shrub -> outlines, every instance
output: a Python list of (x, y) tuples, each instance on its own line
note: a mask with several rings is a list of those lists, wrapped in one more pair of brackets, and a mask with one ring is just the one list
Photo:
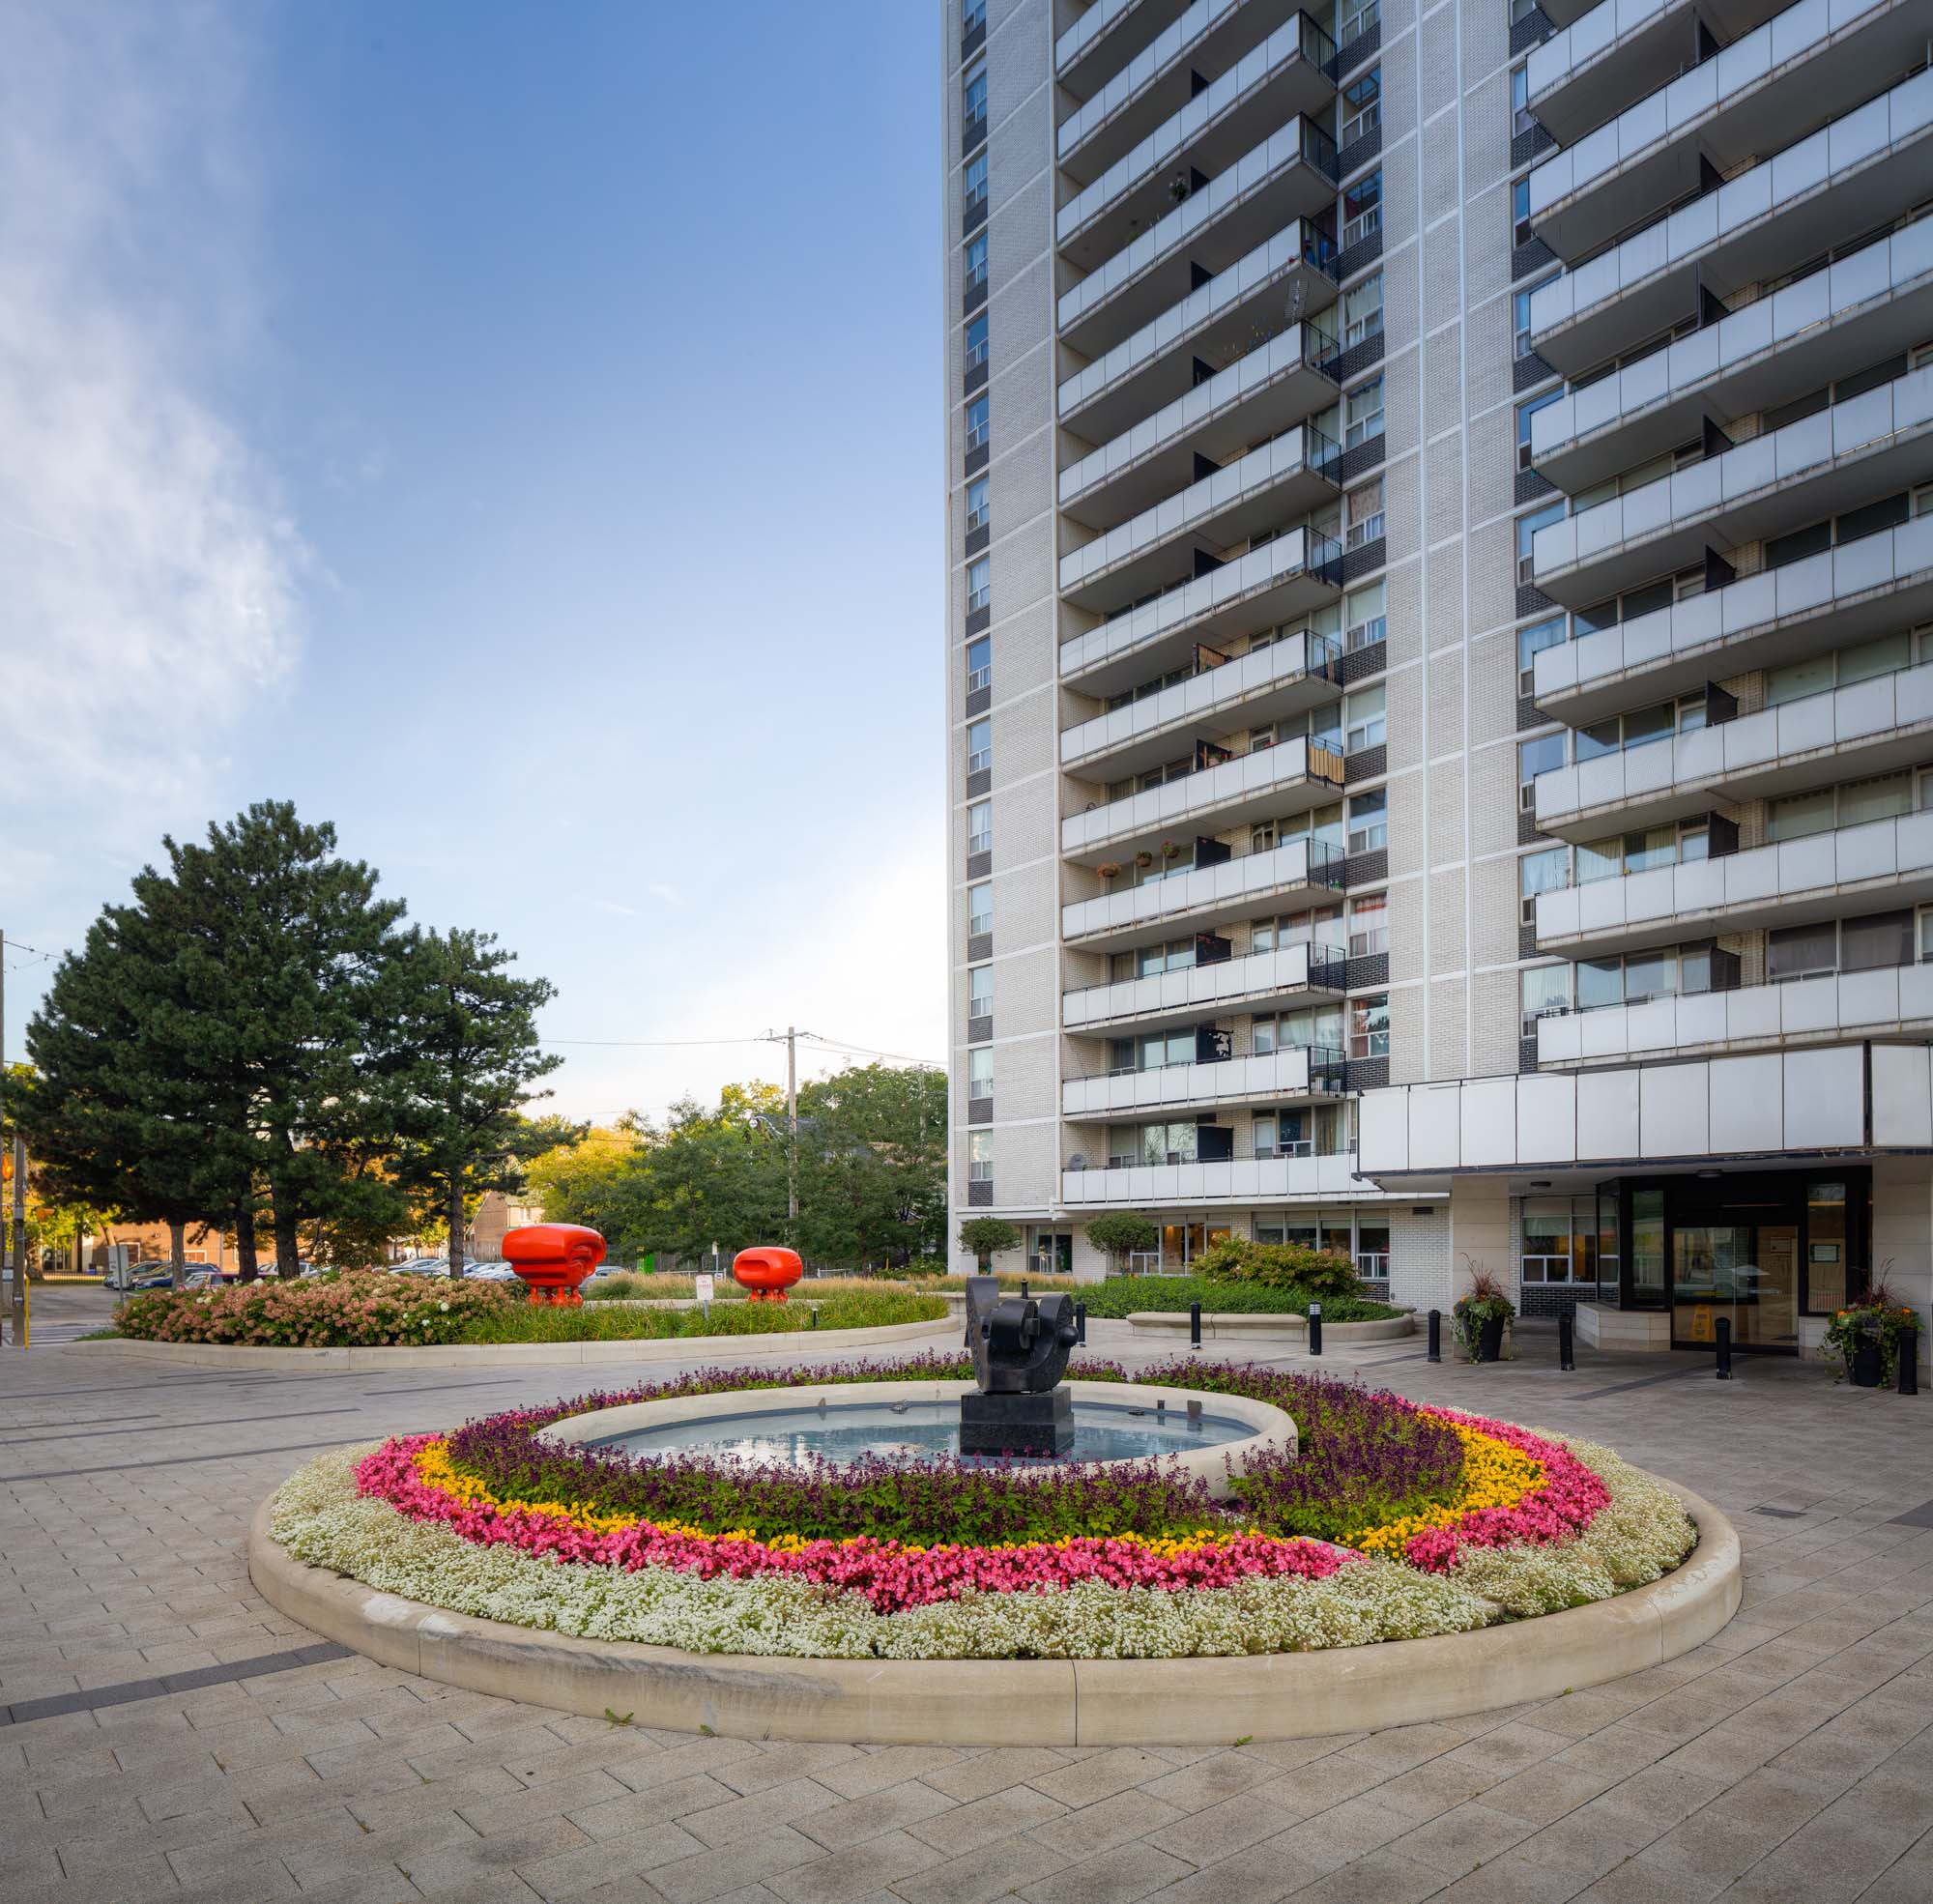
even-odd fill
[(1204, 1313), (1289, 1314), (1305, 1313), (1311, 1300), (1322, 1301), (1325, 1320), (1335, 1322), (1386, 1319), (1400, 1313), (1390, 1306), (1354, 1297), (1331, 1297), (1295, 1285), (1278, 1286), (1253, 1281), (1214, 1280), (1204, 1276), (1173, 1277), (1114, 1278), (1104, 1283), (1083, 1285), (1076, 1292), (1091, 1317), (1119, 1318), (1138, 1312), (1171, 1313), (1186, 1311), (1193, 1302), (1200, 1301)]
[(1316, 1299), (1360, 1297), (1362, 1284), (1350, 1257), (1295, 1244), (1266, 1244), (1232, 1235), (1219, 1240), (1193, 1262), (1197, 1274), (1213, 1279), (1254, 1282), (1270, 1287), (1292, 1287), (1309, 1291)]
[(714, 1304), (708, 1315), (703, 1309), (650, 1308), (602, 1304), (572, 1308), (519, 1303), (506, 1312), (477, 1317), (461, 1340), (473, 1342), (505, 1342), (694, 1339), (888, 1326), (914, 1321), (943, 1321), (947, 1309), (939, 1297), (887, 1289), (777, 1304), (737, 1301)]
[(1481, 1332), (1486, 1321), (1498, 1320), (1507, 1324), (1515, 1313), (1515, 1307), (1501, 1283), (1489, 1270), (1479, 1268), (1472, 1270), (1471, 1287), (1453, 1304), (1453, 1323), (1466, 1360), (1473, 1363), (1478, 1360)]
[(1087, 1237), (1094, 1247), (1106, 1253), (1116, 1269), (1124, 1268), (1127, 1257), (1134, 1254), (1154, 1252), (1159, 1246), (1160, 1232), (1153, 1219), (1143, 1213), (1133, 1211), (1118, 1211), (1102, 1214), (1085, 1225)]
[(1021, 1242), (1021, 1233), (1015, 1226), (1003, 1219), (989, 1217), (969, 1218), (963, 1223), (959, 1235), (961, 1247), (974, 1255), (979, 1268), (984, 1272), (988, 1267), (993, 1255), (1016, 1248)]

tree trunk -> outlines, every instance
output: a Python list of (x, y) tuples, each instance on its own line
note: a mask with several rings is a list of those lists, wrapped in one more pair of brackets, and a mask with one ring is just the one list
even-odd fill
[(185, 1237), (186, 1224), (172, 1221), (168, 1226), (170, 1244), (170, 1259), (173, 1288), (179, 1289), (184, 1285), (186, 1273), (185, 1249)]
[(258, 1280), (259, 1272), (254, 1214), (251, 1208), (245, 1207), (238, 1212), (236, 1226), (236, 1248), (239, 1284), (246, 1284)]
[(274, 1213), (274, 1232), (277, 1277), (284, 1281), (297, 1280), (300, 1275), (299, 1232), (298, 1219), (291, 1206), (289, 1215), (284, 1215), (285, 1200), (277, 1197)]
[(447, 1208), (448, 1233), (448, 1257), (449, 1275), (453, 1278), (461, 1278), (464, 1270), (464, 1242), (465, 1226), (461, 1177), (453, 1177), (450, 1185)]

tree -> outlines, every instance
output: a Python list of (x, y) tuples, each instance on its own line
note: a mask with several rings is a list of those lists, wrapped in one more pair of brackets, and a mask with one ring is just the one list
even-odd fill
[(1117, 1272), (1125, 1269), (1130, 1255), (1154, 1251), (1160, 1241), (1158, 1226), (1144, 1213), (1130, 1211), (1115, 1211), (1102, 1214), (1085, 1225), (1086, 1236), (1094, 1246), (1108, 1255), (1113, 1267)]
[(391, 1003), (384, 1018), (390, 1048), (381, 1089), (395, 1131), (389, 1157), (389, 1171), (421, 1214), (447, 1223), (449, 1274), (462, 1275), (466, 1200), (489, 1190), (519, 1193), (527, 1180), (519, 1146), (534, 1130), (520, 1109), (537, 1094), (532, 1087), (563, 1061), (540, 1051), (534, 1013), (556, 994), (547, 980), (512, 978), (505, 968), (515, 960), (488, 934), (453, 929), (447, 934), (412, 933), (395, 950), (386, 978)]
[(554, 1147), (537, 1156), (527, 1170), (527, 1194), (542, 1207), (547, 1220), (578, 1224), (599, 1230), (617, 1253), (631, 1214), (631, 1200), (642, 1166), (638, 1154), (642, 1146), (636, 1125), (618, 1129), (592, 1128), (574, 1145)]
[(943, 1247), (945, 1223), (946, 1082), (944, 1073), (874, 1064), (853, 1067), (800, 1088), (800, 1250), (817, 1261), (902, 1266), (914, 1255), (934, 1254)]
[(989, 1272), (993, 1255), (1018, 1247), (1022, 1239), (1017, 1226), (1002, 1218), (978, 1217), (964, 1221), (959, 1233), (961, 1247), (974, 1254), (978, 1270), (982, 1275)]

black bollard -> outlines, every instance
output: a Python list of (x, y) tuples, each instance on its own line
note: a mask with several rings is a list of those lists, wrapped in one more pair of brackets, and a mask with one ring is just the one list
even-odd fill
[(820, 1316), (820, 1307), (816, 1302), (809, 1305), (810, 1316), (809, 1327), (816, 1330), (819, 1326)]
[(1190, 1304), (1190, 1347), (1197, 1351), (1201, 1346), (1201, 1305), (1197, 1300)]
[(1732, 1328), (1730, 1317), (1721, 1317), (1717, 1319), (1715, 1326), (1716, 1356), (1717, 1362), (1716, 1374), (1717, 1379), (1728, 1380), (1733, 1378), (1732, 1360)]
[(1308, 1352), (1313, 1357), (1319, 1357), (1322, 1353), (1322, 1329), (1321, 1307), (1319, 1302), (1311, 1302), (1308, 1309), (1307, 1326), (1308, 1330)]
[(1023, 1301), (1029, 1299), (1029, 1289), (1027, 1278), (1023, 1277), (1020, 1285), (1020, 1295)]
[(1919, 1332), (1916, 1326), (1902, 1328), (1897, 1339), (1897, 1351), (1899, 1358), (1897, 1392), (1902, 1395), (1917, 1395), (1919, 1391), (1917, 1368)]
[(1075, 1309), (1075, 1318), (1077, 1334), (1076, 1339), (1077, 1345), (1085, 1346), (1086, 1340), (1087, 1313), (1083, 1303), (1077, 1303)]
[(1558, 1332), (1560, 1371), (1574, 1371), (1573, 1324), (1573, 1313), (1568, 1310), (1560, 1311), (1558, 1321)]
[(1432, 1309), (1428, 1313), (1428, 1343), (1427, 1360), (1430, 1363), (1441, 1363), (1441, 1335), (1442, 1317), (1440, 1310)]

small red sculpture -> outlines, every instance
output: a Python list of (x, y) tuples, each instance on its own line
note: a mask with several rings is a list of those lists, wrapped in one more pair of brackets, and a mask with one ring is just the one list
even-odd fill
[(777, 1246), (765, 1246), (742, 1251), (733, 1259), (732, 1274), (735, 1280), (750, 1292), (749, 1300), (784, 1303), (788, 1300), (786, 1292), (803, 1274), (802, 1259), (793, 1250)]
[(578, 1288), (604, 1259), (607, 1247), (601, 1234), (586, 1226), (558, 1223), (542, 1223), (510, 1229), (504, 1238), (502, 1255), (528, 1287), (530, 1303), (575, 1307), (583, 1304)]

